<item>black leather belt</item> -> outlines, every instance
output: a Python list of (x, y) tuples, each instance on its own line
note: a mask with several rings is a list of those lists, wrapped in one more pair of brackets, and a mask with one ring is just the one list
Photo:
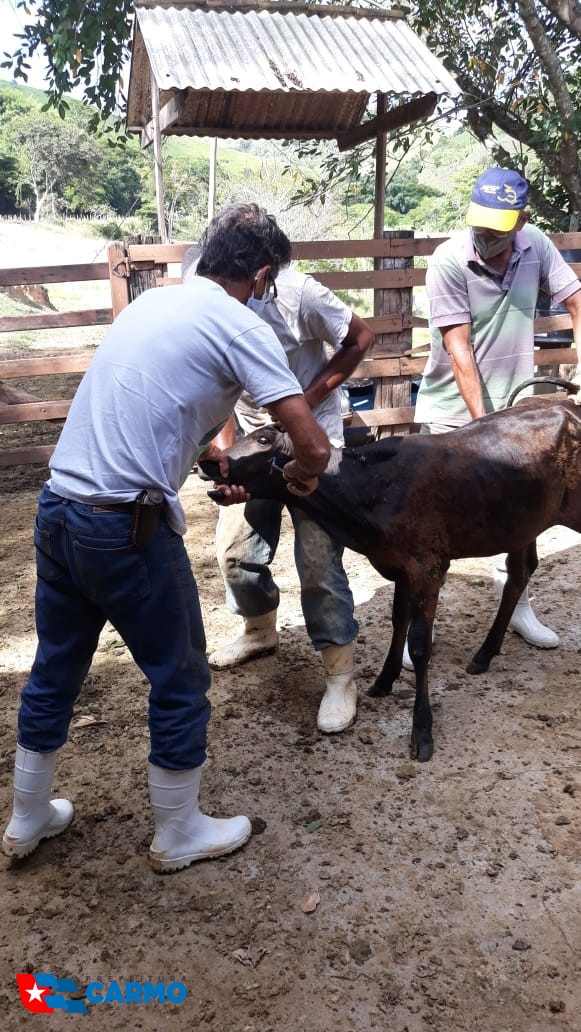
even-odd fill
[(93, 512), (111, 512), (125, 514), (134, 514), (136, 507), (137, 499), (131, 502), (112, 504), (103, 504), (93, 505), (92, 508)]
[(145, 489), (133, 502), (97, 505), (92, 506), (93, 513), (108, 512), (132, 515), (131, 538), (134, 545), (139, 548), (146, 548), (152, 541), (160, 524), (161, 515), (166, 503), (162, 495), (160, 502), (152, 502), (147, 491)]

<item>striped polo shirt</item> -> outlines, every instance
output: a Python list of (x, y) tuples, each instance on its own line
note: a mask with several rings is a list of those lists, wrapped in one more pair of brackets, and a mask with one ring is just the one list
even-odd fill
[(491, 412), (504, 408), (512, 390), (534, 374), (534, 317), (540, 287), (558, 303), (576, 292), (581, 285), (573, 271), (543, 232), (528, 224), (516, 234), (510, 260), (504, 275), (498, 274), (475, 253), (469, 228), (461, 231), (437, 247), (428, 265), (426, 284), (430, 307), (431, 353), (425, 369), (417, 400), (416, 421), (457, 427), (472, 420), (455, 382), (451, 362), (443, 346), (439, 327), (471, 323), (474, 353), (480, 374), (486, 411)]

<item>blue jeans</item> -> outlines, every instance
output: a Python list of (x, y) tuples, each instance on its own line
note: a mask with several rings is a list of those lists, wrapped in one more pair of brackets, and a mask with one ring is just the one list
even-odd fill
[(95, 506), (68, 501), (52, 493), (45, 484), (41, 492), (34, 530), (37, 565), (36, 612), (38, 647), (31, 673), (22, 693), (19, 717), (19, 742), (24, 748), (43, 753), (52, 752), (65, 743), (73, 709), (106, 621), (110, 621), (130, 649), (133, 658), (150, 682), (149, 706), (150, 762), (166, 768), (180, 770), (200, 766), (206, 757), (206, 729), (211, 710), (207, 695), (211, 678), (205, 653), (206, 643), (197, 589), (182, 538), (171, 530), (163, 517), (150, 546), (138, 550), (131, 542), (132, 514), (94, 511)]
[[(216, 535), (217, 557), (225, 584), (227, 605), (234, 613), (246, 617), (259, 616), (276, 609), (279, 603), (279, 590), (272, 577), (270, 566), (277, 549), (281, 529), (282, 505), (275, 501), (254, 499), (244, 505), (234, 505), (220, 509)], [(349, 643), (357, 636), (359, 628), (353, 614), (354, 605), (349, 583), (342, 564), (343, 548), (322, 528), (298, 508), (289, 509), (295, 532), (294, 554), (301, 587), (301, 602), (306, 628), (315, 650)]]

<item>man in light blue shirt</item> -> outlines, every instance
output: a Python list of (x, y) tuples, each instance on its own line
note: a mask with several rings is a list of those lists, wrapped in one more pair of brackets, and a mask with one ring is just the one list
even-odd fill
[[(273, 331), (245, 305), (254, 292), (261, 293), (278, 270), (276, 256), (249, 226), (236, 233), (217, 234), (203, 251), (196, 280), (186, 285), (151, 290), (138, 297), (114, 322), (78, 389), (51, 461), (51, 478), (41, 491), (35, 529), (37, 564), (36, 612), (39, 649), (21, 698), (15, 768), (13, 813), (3, 839), (3, 851), (14, 858), (27, 855), (44, 839), (62, 833), (72, 821), (73, 807), (67, 799), (49, 800), (58, 750), (66, 742), (72, 711), (107, 619), (114, 625), (149, 681), (149, 793), (156, 828), (149, 859), (155, 872), (172, 872), (203, 858), (223, 855), (243, 845), (252, 832), (248, 818), (214, 819), (200, 813), (198, 799), (210, 706), (207, 697), (210, 679), (202, 617), (196, 586), (182, 538), (186, 528), (178, 492), (194, 461), (227, 420), (242, 390), (252, 393), (288, 428), (296, 458), (284, 470), (292, 494), (310, 493), (329, 458), (329, 441), (315, 420)], [(242, 490), (224, 489), (228, 500)]]

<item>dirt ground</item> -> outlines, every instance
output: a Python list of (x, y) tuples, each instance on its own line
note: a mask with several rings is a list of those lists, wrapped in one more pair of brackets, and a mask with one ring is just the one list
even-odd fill
[[(581, 739), (579, 588), (581, 536), (556, 528), (540, 539), (541, 564), (534, 578), (538, 609), (562, 637), (559, 650), (539, 653), (511, 634), (488, 675), (469, 677), (463, 670), (484, 635), (495, 608), (487, 560), (454, 562), (442, 596), (431, 676), (436, 748), (432, 762), (421, 766), (408, 760), (413, 676), (404, 672), (392, 698), (373, 700), (365, 695), (387, 649), (392, 588), (359, 555), (346, 554), (360, 628), (356, 656), (360, 701), (357, 723), (342, 735), (323, 737), (314, 726), (324, 678), (302, 623), (288, 518), (274, 569), (282, 592), (280, 653), (213, 677), (210, 757), (203, 780), (202, 803), (210, 813), (250, 815), (255, 833), (242, 852), (162, 878), (151, 872), (146, 858), (153, 827), (147, 801), (147, 687), (114, 630), (106, 629), (75, 712), (70, 738), (59, 759), (54, 791), (73, 799), (77, 815), (69, 833), (45, 843), (25, 862), (1, 860), (0, 997), (3, 1030), (67, 1028), (75, 1021), (102, 1030), (166, 1029), (223, 1032), (346, 1032), (373, 1029), (395, 1032), (540, 1032), (581, 1029), (580, 747)], [(32, 521), (42, 469), (3, 471), (0, 515), (3, 603), (0, 621), (0, 685), (5, 717), (0, 743), (0, 812), (3, 824), (9, 815), (18, 695), (34, 654)], [(75, 980), (82, 999), (89, 982), (182, 981), (188, 989), (183, 1004), (95, 1004), (84, 1017), (29, 1015), (18, 998), (15, 972), (50, 973)], [(238, 630), (238, 620), (226, 611), (212, 545), (216, 510), (194, 475), (182, 490), (190, 527), (186, 541), (199, 585), (209, 646), (222, 644)], [(315, 911), (305, 914), (304, 905), (314, 892), (321, 897)]]

